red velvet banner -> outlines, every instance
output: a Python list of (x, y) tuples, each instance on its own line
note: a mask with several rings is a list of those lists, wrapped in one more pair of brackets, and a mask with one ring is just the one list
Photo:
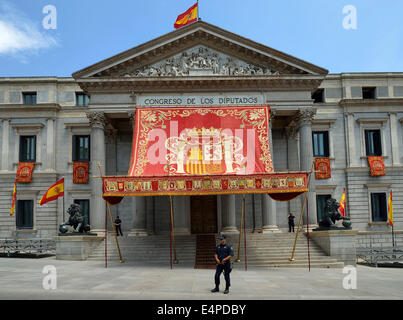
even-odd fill
[(368, 156), (368, 161), (370, 168), (371, 176), (381, 176), (386, 174), (385, 166), (383, 161), (383, 157), (381, 156)]
[(19, 162), (18, 165), (16, 177), (16, 182), (19, 183), (31, 183), (33, 170), (34, 170), (35, 163), (33, 162)]
[(73, 183), (76, 184), (88, 184), (89, 166), (89, 162), (73, 162)]
[(327, 179), (331, 178), (331, 174), (330, 159), (328, 158), (315, 158), (315, 178), (318, 179)]
[(174, 176), (219, 174), (217, 175), (240, 174), (273, 173), (273, 168), (269, 143), (268, 123), (269, 119), (269, 106), (236, 106), (234, 107), (179, 107), (137, 108), (130, 167), (128, 176)]

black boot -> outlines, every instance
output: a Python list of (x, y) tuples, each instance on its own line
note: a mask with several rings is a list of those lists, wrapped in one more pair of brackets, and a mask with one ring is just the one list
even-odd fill
[(226, 288), (224, 292), (224, 294), (228, 294), (229, 292), (229, 288)]
[(219, 288), (217, 287), (216, 287), (210, 291), (213, 293), (218, 292), (219, 292)]

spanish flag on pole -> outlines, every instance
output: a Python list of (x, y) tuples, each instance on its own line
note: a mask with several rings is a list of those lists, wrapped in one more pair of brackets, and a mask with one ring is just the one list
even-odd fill
[(50, 187), (45, 193), (42, 198), (39, 202), (40, 205), (44, 205), (45, 204), (48, 202), (53, 201), (60, 197), (63, 197), (64, 195), (64, 178), (62, 178)]
[(178, 16), (176, 21), (174, 25), (174, 28), (177, 29), (197, 21), (198, 15), (198, 2), (191, 7), (185, 12), (179, 15)]
[(344, 218), (345, 214), (345, 207), (346, 203), (345, 196), (345, 189), (344, 189), (341, 199), (339, 203), (340, 204), (339, 211), (340, 213)]
[(10, 216), (12, 216), (13, 215), (15, 211), (15, 207), (16, 193), (16, 183), (17, 183), (15, 179), (14, 189), (13, 190), (12, 204), (10, 212)]
[(388, 201), (388, 221), (390, 226), (393, 226), (393, 211), (392, 194), (392, 190), (391, 190)]

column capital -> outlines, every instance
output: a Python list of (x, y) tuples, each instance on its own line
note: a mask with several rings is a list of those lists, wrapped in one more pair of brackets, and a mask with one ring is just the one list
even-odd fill
[(297, 125), (294, 121), (291, 121), (289, 125), (286, 127), (285, 128), (285, 132), (287, 139), (291, 140), (296, 139), (297, 139), (299, 130), (297, 129), (299, 129)]
[(86, 112), (86, 115), (89, 120), (90, 125), (92, 128), (96, 128), (105, 129), (106, 124), (107, 126), (108, 121), (107, 117), (106, 117), (104, 112), (97, 111), (93, 111), (91, 112)]
[(293, 120), (296, 124), (297, 122), (299, 126), (306, 125), (311, 125), (315, 115), (316, 115), (317, 109), (315, 108), (302, 108), (298, 110)]
[(106, 131), (105, 129), (105, 134), (106, 142), (109, 143), (114, 143), (116, 139), (118, 134), (118, 130), (116, 129), (107, 129)]
[(134, 127), (136, 115), (136, 108), (133, 110), (131, 110), (127, 112), (129, 118), (130, 124), (133, 130)]

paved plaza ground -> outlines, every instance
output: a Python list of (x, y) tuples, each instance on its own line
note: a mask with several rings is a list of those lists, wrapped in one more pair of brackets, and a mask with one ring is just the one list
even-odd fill
[[(110, 262), (107, 270), (102, 263), (91, 261), (78, 262), (57, 260), (53, 257), (37, 259), (17, 258), (0, 258), (0, 299), (142, 299), (177, 299), (181, 300), (192, 299), (202, 300), (207, 299), (233, 300), (240, 299), (397, 299), (403, 299), (403, 268), (377, 268), (357, 265), (357, 289), (343, 289), (343, 269), (306, 269), (289, 268), (234, 270), (231, 274), (232, 284), (230, 294), (226, 295), (221, 292), (213, 294), (209, 292), (214, 286), (214, 270), (198, 270), (187, 267), (176, 267), (172, 270), (167, 266), (139, 266), (127, 263)], [(44, 290), (42, 283), (45, 276), (42, 272), (45, 265), (54, 265), (57, 273), (57, 289)], [(222, 276), (221, 290), (224, 288), (224, 280)]]

